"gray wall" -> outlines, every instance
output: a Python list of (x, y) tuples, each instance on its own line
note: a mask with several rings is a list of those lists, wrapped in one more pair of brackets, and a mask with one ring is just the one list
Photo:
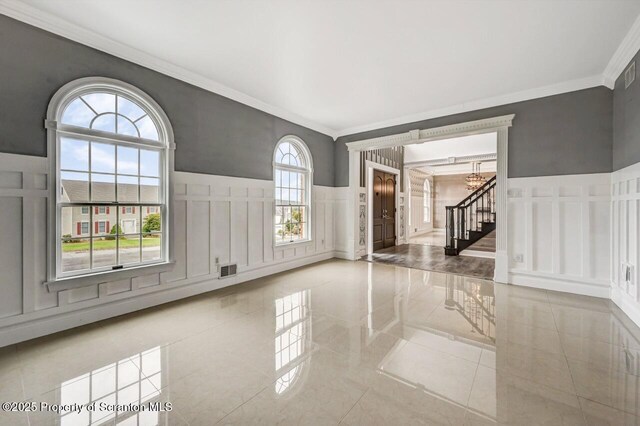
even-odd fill
[(515, 113), (514, 125), (509, 131), (509, 144), (508, 173), (509, 177), (527, 177), (608, 172), (612, 172), (613, 123), (613, 92), (604, 86), (490, 108), (385, 128), (338, 138), (335, 152), (336, 186), (348, 186), (348, 154), (344, 143), (365, 139), (406, 132), (410, 130), (436, 127)]
[(334, 186), (334, 143), (332, 138), (159, 73), (36, 28), (0, 14), (0, 152), (42, 156), (46, 156), (46, 138), (43, 122), (48, 104), (53, 94), (63, 85), (80, 77), (100, 76), (118, 79), (137, 86), (155, 99), (166, 112), (173, 126), (177, 145), (175, 156), (176, 170), (181, 171), (261, 179), (272, 179), (272, 157), (275, 144), (283, 135), (294, 134), (303, 139), (311, 150), (314, 166), (314, 185)]
[(640, 162), (640, 75), (637, 74), (640, 70), (640, 52), (632, 59), (636, 61), (636, 80), (626, 90), (624, 86), (624, 72), (618, 77), (615, 83), (613, 99), (614, 106), (613, 119), (614, 124), (613, 133), (613, 170), (618, 170), (633, 164)]

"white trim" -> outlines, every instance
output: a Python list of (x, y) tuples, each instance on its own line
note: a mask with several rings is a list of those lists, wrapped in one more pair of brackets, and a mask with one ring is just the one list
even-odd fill
[[(515, 114), (501, 116), (428, 129), (415, 129), (405, 133), (347, 143), (347, 148), (349, 152), (349, 190), (354, 210), (349, 213), (349, 218), (352, 222), (350, 228), (354, 230), (354, 236), (358, 232), (356, 226), (358, 222), (357, 212), (359, 203), (359, 195), (360, 151), (415, 144), (469, 135), (496, 132), (497, 136), (496, 214), (497, 220), (496, 257), (494, 281), (502, 283), (508, 283), (509, 261), (507, 239), (508, 228), (507, 217), (508, 204), (507, 191), (508, 161), (508, 129), (512, 124)], [(357, 257), (360, 251), (357, 241), (353, 241), (353, 256)], [(367, 205), (370, 205), (371, 197), (368, 193)], [(370, 244), (367, 244), (367, 253), (369, 253)], [(371, 223), (371, 214), (367, 219)]]
[(567, 81), (565, 82), (493, 97), (481, 99), (443, 108), (431, 110), (364, 125), (343, 129), (336, 132), (336, 137), (341, 137), (384, 128), (441, 117), (489, 108), (571, 92), (605, 85), (605, 80), (603, 75), (594, 75), (589, 77)]
[(21, 21), (128, 61), (138, 64), (166, 75), (191, 84), (283, 119), (330, 136), (336, 138), (334, 130), (305, 118), (299, 115), (267, 103), (189, 70), (156, 57), (145, 52), (116, 41), (74, 24), (31, 6), (14, 0), (0, 0), (0, 13)]
[[(73, 278), (79, 283), (83, 282), (84, 278), (103, 271), (113, 273), (139, 266), (169, 263), (173, 260), (173, 244), (172, 239), (173, 223), (172, 214), (174, 159), (173, 154), (175, 149), (174, 134), (170, 121), (161, 107), (148, 95), (137, 87), (118, 80), (102, 77), (85, 77), (67, 83), (56, 92), (49, 103), (44, 124), (47, 131), (48, 180), (49, 185), (47, 246), (49, 250), (47, 278), (49, 283), (57, 280)], [(85, 271), (61, 272), (61, 250), (57, 247), (62, 235), (58, 218), (59, 201), (58, 192), (60, 185), (59, 160), (60, 136), (67, 135), (94, 140), (90, 129), (61, 125), (60, 120), (67, 105), (81, 95), (93, 92), (105, 92), (123, 96), (137, 103), (147, 114), (158, 130), (158, 141), (141, 140), (139, 145), (146, 146), (157, 151), (162, 162), (159, 179), (162, 185), (162, 191), (158, 204), (163, 206), (161, 214), (164, 225), (162, 231), (162, 259), (140, 263), (119, 269), (102, 268)], [(101, 138), (109, 143), (124, 145), (136, 140), (122, 135), (106, 133)], [(94, 209), (90, 208), (90, 232), (94, 232)], [(118, 221), (120, 204), (116, 204), (116, 222)]]
[[(273, 189), (274, 199), (272, 217), (273, 248), (281, 248), (307, 244), (311, 244), (314, 239), (314, 235), (312, 223), (313, 179), (313, 161), (310, 150), (304, 141), (300, 138), (294, 135), (286, 135), (279, 140), (274, 149), (272, 165), (273, 165)], [(282, 242), (278, 243), (275, 231), (275, 220), (277, 205), (277, 199), (275, 195), (276, 189), (276, 182), (275, 175), (277, 169), (294, 171), (305, 175), (305, 202), (307, 219), (306, 224), (308, 233), (304, 239), (296, 241)], [(288, 142), (293, 145), (301, 149), (307, 163), (305, 168), (289, 166), (275, 161), (279, 146), (284, 142)]]
[(520, 273), (510, 272), (508, 283), (516, 285), (542, 289), (576, 294), (589, 296), (610, 299), (610, 288), (606, 282), (595, 281), (589, 281), (579, 277), (574, 281), (564, 277), (561, 280), (551, 276), (546, 276), (542, 274), (528, 273)]
[[(335, 138), (381, 128), (476, 110), (560, 94), (605, 85), (611, 89), (611, 61), (605, 73), (512, 93), (467, 102), (460, 104), (403, 116), (388, 120), (341, 129), (334, 129), (313, 121), (294, 113), (255, 98), (221, 83), (122, 43), (118, 42), (31, 6), (15, 0), (0, 0), (0, 13), (34, 26), (120, 58), (143, 66), (166, 75), (191, 84), (299, 125)], [(638, 22), (631, 28), (635, 35)], [(616, 55), (620, 56), (616, 50), (612, 63)]]
[(373, 173), (374, 169), (380, 170), (389, 173), (396, 175), (395, 186), (395, 210), (394, 214), (395, 218), (394, 224), (395, 226), (396, 246), (399, 239), (399, 210), (400, 182), (400, 170), (392, 167), (366, 160), (365, 163), (367, 179), (367, 204), (367, 235), (366, 254), (373, 254), (373, 202), (369, 200), (373, 200)]
[(607, 87), (613, 89), (617, 79), (622, 73), (629, 63), (640, 49), (640, 16), (638, 16), (627, 34), (624, 38), (611, 58), (603, 73), (604, 83)]
[[(404, 165), (407, 167), (434, 166), (448, 165), (455, 164), (464, 164), (473, 162), (492, 161), (497, 160), (497, 153), (493, 153), (479, 154), (473, 155), (453, 157), (442, 158), (429, 160), (422, 160), (409, 162), (405, 162)], [(428, 174), (430, 173), (422, 171)]]
[(490, 118), (425, 129), (416, 129), (403, 133), (368, 139), (346, 143), (348, 151), (355, 150), (359, 151), (409, 145), (457, 137), (495, 132), (502, 128), (511, 127), (515, 114), (509, 114)]

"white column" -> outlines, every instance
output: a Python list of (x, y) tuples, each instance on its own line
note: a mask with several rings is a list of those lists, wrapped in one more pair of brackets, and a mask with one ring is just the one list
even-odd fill
[(508, 283), (508, 268), (509, 262), (508, 243), (507, 202), (508, 204), (507, 191), (507, 183), (508, 145), (508, 127), (502, 127), (497, 132), (497, 166), (496, 189), (496, 226), (497, 230), (496, 241), (496, 251), (494, 281), (502, 283)]

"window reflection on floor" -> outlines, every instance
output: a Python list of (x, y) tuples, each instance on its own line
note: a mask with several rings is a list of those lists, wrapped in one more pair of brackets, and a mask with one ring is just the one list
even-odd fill
[(275, 383), (275, 390), (277, 394), (283, 394), (292, 388), (302, 374), (309, 355), (308, 349), (311, 341), (311, 314), (309, 306), (310, 290), (303, 290), (275, 300), (276, 327), (275, 332), (275, 369), (279, 377)]
[[(157, 400), (160, 396), (162, 368), (160, 346), (73, 378), (61, 384), (60, 397), (61, 404), (90, 404), (95, 402), (98, 407), (101, 403), (112, 404), (132, 404), (139, 405)], [(60, 426), (113, 423), (115, 418), (117, 425), (159, 425), (159, 415), (158, 411), (128, 412), (103, 411), (98, 409), (92, 412), (83, 409), (81, 413), (73, 412), (62, 412), (60, 416)]]

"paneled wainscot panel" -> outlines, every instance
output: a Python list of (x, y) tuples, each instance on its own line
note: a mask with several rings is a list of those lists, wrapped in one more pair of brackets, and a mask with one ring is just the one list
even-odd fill
[[(6, 154), (0, 154), (0, 218), (5, 234), (0, 244), (3, 296), (0, 300), (0, 346), (31, 338), (238, 283), (333, 257), (347, 247), (346, 234), (335, 231), (346, 217), (347, 193), (343, 188), (313, 186), (312, 196), (312, 242), (288, 247), (273, 247), (273, 182), (258, 180), (175, 172), (173, 184), (173, 254), (175, 265), (171, 271), (151, 274), (142, 270), (139, 276), (125, 279), (121, 278), (81, 288), (49, 292), (45, 285), (47, 266), (47, 235), (48, 165), (46, 158)], [(238, 263), (238, 275), (219, 280), (219, 265)]]
[(508, 238), (510, 283), (609, 298), (610, 260), (610, 206), (611, 198), (609, 188), (611, 176), (607, 174), (592, 174), (508, 179)]

